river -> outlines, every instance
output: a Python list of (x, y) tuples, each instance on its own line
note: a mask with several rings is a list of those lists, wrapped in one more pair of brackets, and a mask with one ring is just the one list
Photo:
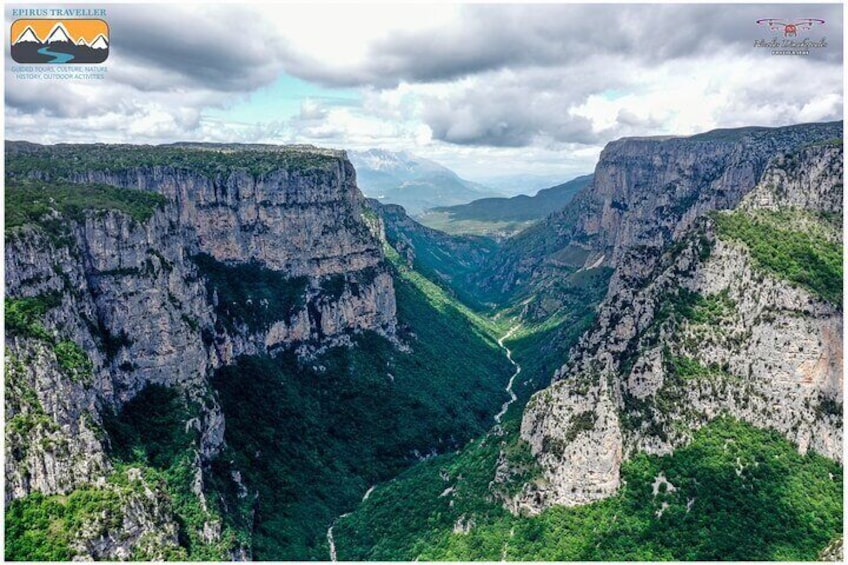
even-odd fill
[(497, 342), (499, 346), (505, 351), (507, 360), (515, 367), (515, 371), (511, 377), (505, 390), (509, 393), (510, 399), (503, 404), (501, 409), (494, 417), (495, 423), (500, 424), (502, 418), (506, 413), (510, 405), (517, 400), (513, 387), (515, 379), (521, 372), (521, 366), (512, 359), (511, 353), (510, 349), (503, 345), (503, 342), (514, 334), (521, 325), (517, 324), (511, 328)]

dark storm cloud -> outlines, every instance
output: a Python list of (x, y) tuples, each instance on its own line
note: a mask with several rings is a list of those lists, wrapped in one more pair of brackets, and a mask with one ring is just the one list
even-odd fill
[(286, 70), (303, 78), (334, 86), (369, 85), (388, 88), (401, 81), (412, 82), (447, 81), (488, 71), (532, 66), (557, 67), (578, 63), (599, 56), (619, 55), (646, 65), (682, 58), (711, 55), (720, 50), (742, 54), (749, 53), (755, 40), (781, 36), (756, 23), (757, 19), (773, 17), (794, 20), (813, 17), (826, 20), (826, 24), (809, 32), (813, 38), (827, 37), (831, 47), (819, 55), (832, 63), (842, 64), (842, 5), (590, 5), (479, 5), (465, 6), (458, 21), (442, 29), (412, 32), (399, 32), (373, 45), (367, 61), (361, 67), (340, 69), (292, 52), (286, 55)]

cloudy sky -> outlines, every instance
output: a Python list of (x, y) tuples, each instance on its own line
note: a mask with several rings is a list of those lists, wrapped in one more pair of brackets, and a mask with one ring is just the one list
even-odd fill
[[(512, 173), (555, 174), (566, 178), (590, 171), (606, 142), (623, 136), (694, 133), (720, 127), (787, 124), (843, 118), (843, 17), (841, 4), (669, 5), (348, 5), (179, 5), (173, 2), (160, 5), (88, 4), (84, 7), (106, 7), (112, 46), (104, 80), (50, 81), (17, 78), (6, 41), (5, 138), (46, 142), (109, 142), (154, 143), (190, 140), (241, 142), (306, 143), (347, 149), (382, 148), (408, 151), (440, 162), (473, 179)], [(755, 23), (765, 17), (793, 23), (809, 17), (826, 20), (797, 36), (828, 43), (805, 56), (779, 56), (754, 45), (757, 40), (783, 39), (783, 33)], [(6, 30), (11, 25), (14, 5), (6, 5)]]

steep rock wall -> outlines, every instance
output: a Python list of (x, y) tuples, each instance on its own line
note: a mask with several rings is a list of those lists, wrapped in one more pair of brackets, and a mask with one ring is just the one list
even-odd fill
[[(599, 310), (597, 323), (571, 352), (570, 361), (554, 375), (554, 385), (531, 398), (524, 415), (521, 432), (542, 467), (542, 478), (526, 486), (510, 506), (532, 514), (552, 504), (576, 505), (607, 497), (619, 487), (618, 469), (622, 459), (637, 451), (663, 454), (688, 441), (693, 431), (724, 412), (757, 426), (778, 430), (805, 452), (810, 449), (837, 460), (842, 460), (842, 307), (758, 267), (744, 243), (718, 235), (714, 219), (701, 218), (674, 244), (658, 255), (649, 244), (633, 247), (621, 258), (608, 295)], [(775, 158), (762, 176), (763, 180), (740, 204), (738, 209), (750, 214), (762, 209), (787, 211), (801, 218), (794, 229), (830, 234), (835, 242), (842, 230), (819, 214), (842, 214), (842, 144), (825, 144), (789, 152)]]
[[(715, 131), (690, 137), (627, 138), (609, 143), (602, 152), (591, 184), (584, 189), (562, 210), (554, 212), (539, 224), (506, 242), (481, 273), (480, 285), (506, 294), (544, 292), (548, 280), (561, 276), (563, 271), (600, 266), (617, 268), (617, 277), (627, 273), (618, 268), (631, 248), (647, 248), (657, 252), (678, 238), (692, 226), (698, 217), (709, 211), (733, 208), (759, 183), (769, 161), (777, 155), (814, 143), (842, 137), (842, 122), (773, 128), (748, 128)], [(658, 253), (645, 255), (644, 268), (650, 270)]]
[[(178, 389), (192, 417), (184, 426), (197, 431), (194, 491), (206, 516), (200, 537), (216, 544), (221, 532), (220, 516), (206, 511), (203, 468), (223, 447), (225, 421), (208, 379), (213, 370), (243, 355), (272, 353), (294, 347), (307, 355), (311, 349), (345, 341), (348, 333), (369, 330), (392, 338), (396, 322), (393, 284), (378, 242), (361, 216), (363, 198), (356, 187), (354, 170), (343, 154), (308, 148), (228, 148), (264, 165), (265, 173), (214, 165), (222, 154), (208, 147), (172, 149), (142, 147), (66, 146), (47, 147), (10, 143), (6, 147), (13, 182), (82, 183), (158, 192), (167, 199), (144, 220), (115, 209), (93, 208), (64, 214), (58, 205), (37, 220), (7, 231), (5, 252), (7, 309), (37, 302), (39, 310), (27, 320), (27, 328), (8, 328), (6, 335), (6, 502), (35, 493), (66, 494), (80, 488), (107, 488), (118, 471), (111, 462), (102, 414), (116, 410), (147, 386), (157, 384)], [(171, 509), (150, 503), (142, 480), (136, 494), (121, 495), (121, 519), (82, 533), (73, 546), (79, 556), (125, 559), (135, 552), (159, 556), (150, 544), (176, 548), (176, 525)], [(279, 284), (259, 305), (247, 294), (236, 294), (240, 304), (224, 304), (209, 268), (226, 275), (228, 288), (251, 282), (248, 275), (259, 271)], [(292, 310), (276, 317), (263, 314), (279, 299), (291, 301)], [(262, 324), (231, 316), (228, 311), (263, 313)], [(193, 165), (158, 163), (162, 153), (192, 161)]]

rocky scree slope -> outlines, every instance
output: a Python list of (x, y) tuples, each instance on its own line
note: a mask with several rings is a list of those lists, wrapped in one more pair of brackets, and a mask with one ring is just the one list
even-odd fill
[[(572, 350), (569, 362), (555, 373), (553, 386), (534, 395), (525, 411), (520, 431), (540, 466), (541, 474), (506, 503), (513, 512), (534, 514), (551, 505), (579, 505), (610, 496), (620, 487), (620, 463), (636, 453), (667, 454), (690, 440), (694, 431), (724, 413), (759, 427), (775, 429), (797, 445), (800, 452), (813, 451), (842, 462), (842, 230), (843, 154), (841, 138), (780, 152), (758, 173), (758, 161), (750, 159), (751, 140), (732, 150), (708, 140), (702, 159), (687, 151), (683, 164), (657, 148), (664, 144), (678, 145), (679, 141), (622, 141), (605, 150), (596, 175), (596, 190), (608, 185), (621, 192), (649, 170), (643, 164), (648, 156), (664, 174), (676, 177), (688, 169), (701, 170), (718, 155), (735, 156), (732, 166), (715, 169), (714, 181), (700, 184), (706, 189), (695, 193), (688, 206), (660, 221), (656, 230), (638, 228), (670, 208), (648, 190), (631, 195), (642, 203), (616, 212), (607, 199), (604, 212), (582, 222), (579, 229), (594, 233), (595, 253), (607, 254), (618, 267), (595, 324)], [(761, 138), (761, 144), (772, 148), (783, 145), (787, 135), (796, 140), (806, 128), (828, 132), (832, 125), (777, 129), (777, 139)], [(736, 202), (735, 211), (696, 217), (708, 208), (725, 207)], [(587, 206), (600, 204), (602, 195), (583, 197)], [(756, 178), (760, 182), (745, 196), (744, 186)], [(634, 151), (640, 142), (648, 149), (639, 158)], [(674, 237), (675, 243), (658, 252), (660, 244)], [(602, 185), (606, 176), (619, 180)]]
[(195, 536), (207, 544), (221, 541), (221, 522), (204, 498), (204, 467), (221, 450), (225, 423), (215, 395), (207, 380), (212, 371), (239, 356), (297, 348), (304, 356), (316, 347), (345, 342), (350, 331), (373, 330), (391, 338), (396, 325), (394, 289), (379, 244), (361, 217), (363, 198), (356, 187), (354, 169), (342, 152), (303, 147), (183, 145), (171, 146), (38, 145), (8, 141), (6, 145), (6, 381), (6, 502), (34, 494), (66, 494), (81, 488), (112, 489), (121, 496), (118, 524), (77, 533), (76, 545), (93, 548), (77, 554), (100, 558), (159, 557), (176, 542), (176, 534), (149, 546), (154, 553), (131, 553), (156, 536), (176, 531), (173, 514), (153, 503), (157, 487), (134, 470), (118, 470), (108, 456), (110, 441), (103, 428), (103, 415), (115, 411), (151, 384), (177, 388), (191, 417), (183, 425), (196, 435), (193, 489), (206, 515)]

